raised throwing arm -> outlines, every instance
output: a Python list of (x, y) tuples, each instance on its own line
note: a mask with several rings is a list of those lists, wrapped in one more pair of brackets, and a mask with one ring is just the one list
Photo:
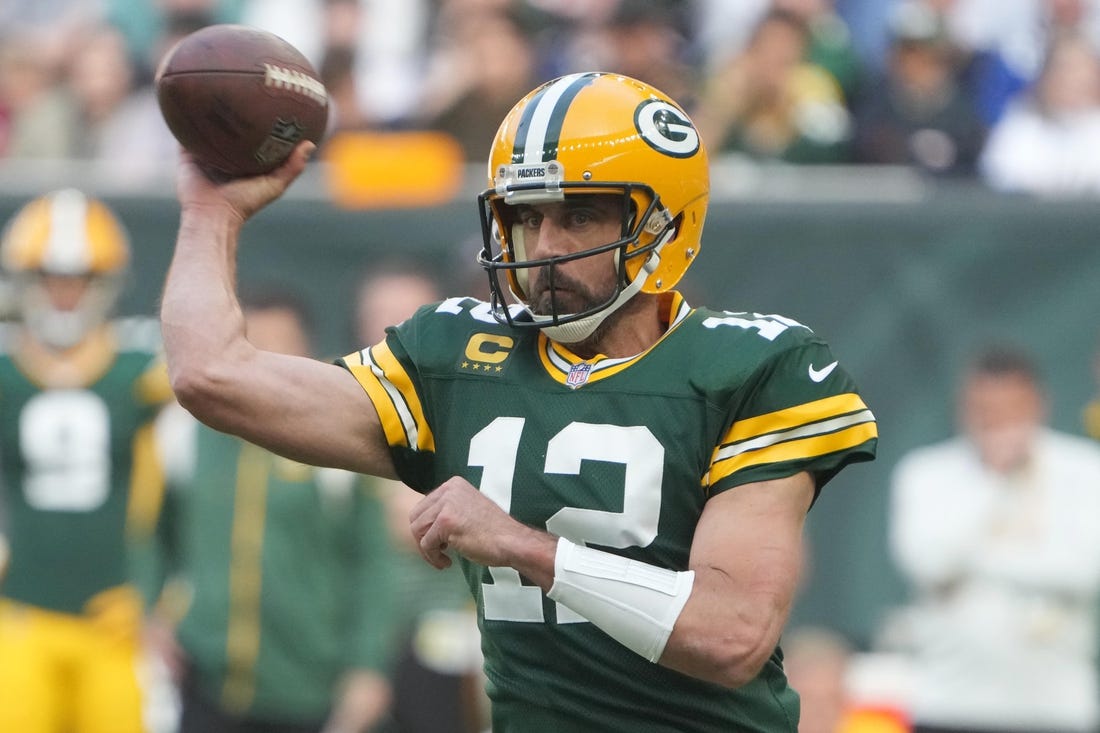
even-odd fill
[(186, 152), (182, 152), (178, 184), (181, 218), (175, 252), (165, 285), (161, 313), (162, 327), (172, 387), (180, 403), (202, 421), (219, 430), (235, 434), (279, 454), (308, 463), (340, 467), (391, 478), (395, 475), (375, 408), (353, 377), (340, 367), (311, 359), (260, 351), (248, 342), (236, 291), (236, 261), (238, 237), (243, 225), (252, 215), (279, 197), (303, 170), (314, 145), (302, 142), (284, 165), (267, 175), (221, 182), (210, 179)]

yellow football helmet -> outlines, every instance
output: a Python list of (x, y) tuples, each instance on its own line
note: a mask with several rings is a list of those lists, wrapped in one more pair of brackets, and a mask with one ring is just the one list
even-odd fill
[[(479, 196), (484, 246), (478, 262), (488, 271), (493, 315), (503, 323), (541, 328), (554, 339), (570, 344), (587, 338), (606, 317), (638, 292), (661, 293), (675, 287), (698, 253), (709, 193), (708, 153), (688, 115), (667, 95), (636, 79), (609, 73), (592, 72), (568, 75), (543, 84), (519, 101), (505, 118), (496, 135), (488, 165), (489, 188)], [(509, 210), (512, 205), (559, 201), (572, 194), (614, 194), (623, 197), (622, 238), (578, 254), (534, 260), (525, 257), (522, 230)], [(566, 261), (614, 250), (618, 280), (615, 292), (606, 302), (578, 313), (533, 314), (527, 306), (531, 268), (555, 267)], [(499, 273), (505, 272), (509, 291), (522, 308), (509, 309)], [(525, 310), (530, 318), (515, 318)]]
[[(64, 189), (47, 194), (28, 203), (9, 222), (0, 241), (0, 264), (11, 283), (15, 307), (24, 324), (36, 338), (55, 348), (68, 348), (77, 344), (92, 330), (104, 322), (115, 305), (131, 257), (127, 234), (121, 223), (106, 205), (74, 189)], [(81, 278), (87, 281), (73, 302), (58, 302), (49, 285), (50, 279)]]

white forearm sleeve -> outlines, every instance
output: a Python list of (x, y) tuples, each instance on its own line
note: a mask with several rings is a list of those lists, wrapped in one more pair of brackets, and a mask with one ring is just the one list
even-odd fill
[(694, 571), (676, 572), (574, 544), (565, 538), (559, 538), (555, 558), (554, 582), (548, 593), (548, 597), (578, 613), (620, 643), (652, 662), (657, 662), (661, 656), (675, 623), (690, 595), (695, 577)]

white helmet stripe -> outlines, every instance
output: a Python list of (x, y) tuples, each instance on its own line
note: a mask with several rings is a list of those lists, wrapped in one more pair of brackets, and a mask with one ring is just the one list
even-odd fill
[(43, 269), (48, 272), (59, 274), (80, 274), (88, 271), (91, 266), (91, 247), (86, 226), (88, 209), (88, 202), (84, 195), (75, 189), (66, 189), (57, 192), (50, 197), (49, 212), (49, 238), (43, 258)]
[[(526, 132), (522, 163), (528, 164), (532, 163), (545, 162), (547, 152), (556, 151), (561, 127), (561, 123), (565, 110), (582, 87), (590, 83), (598, 74), (588, 72), (567, 75), (552, 83), (538, 98)], [(559, 104), (565, 98), (565, 107), (559, 110)], [(548, 145), (553, 151), (547, 151)]]

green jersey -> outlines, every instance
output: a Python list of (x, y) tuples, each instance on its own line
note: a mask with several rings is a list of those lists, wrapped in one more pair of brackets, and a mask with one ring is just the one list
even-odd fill
[(316, 722), (327, 716), (342, 674), (353, 669), (383, 670), (388, 662), (388, 637), (393, 622), (389, 540), (381, 498), (348, 472), (315, 468), (278, 456), (238, 438), (201, 426), (187, 416), (161, 435), (172, 442), (165, 451), (170, 490), (158, 530), (159, 565), (187, 590), (188, 603), (176, 634), (187, 653), (199, 690), (224, 710), (253, 719)]
[(21, 331), (10, 327), (0, 331), (0, 463), (6, 503), (11, 559), (0, 593), (7, 598), (59, 612), (80, 613), (94, 594), (128, 582), (127, 521), (149, 503), (130, 490), (135, 476), (141, 484), (135, 490), (155, 493), (161, 489), (154, 476), (135, 463), (135, 440), (170, 394), (162, 360), (157, 357), (159, 326), (155, 321), (131, 319), (113, 324), (111, 331), (94, 334), (70, 366), (76, 376), (66, 388), (45, 388), (40, 381), (45, 366), (20, 345)]
[[(455, 474), (466, 478), (518, 520), (574, 541), (666, 569), (687, 570), (694, 529), (709, 497), (743, 484), (811, 471), (819, 489), (848, 462), (873, 458), (877, 437), (874, 418), (824, 342), (799, 323), (779, 316), (692, 309), (676, 293), (667, 300), (669, 329), (658, 343), (635, 357), (582, 359), (540, 333), (498, 325), (483, 302), (458, 298), (424, 308), (373, 347), (345, 357), (343, 362), (363, 385), (378, 412), (399, 473), (405, 482), (425, 493)], [(463, 560), (462, 567), (477, 604), (496, 731), (757, 731), (769, 733), (797, 730), (798, 697), (787, 685), (778, 648), (755, 680), (733, 691), (646, 661), (567, 608), (553, 602), (511, 568), (487, 568)]]

